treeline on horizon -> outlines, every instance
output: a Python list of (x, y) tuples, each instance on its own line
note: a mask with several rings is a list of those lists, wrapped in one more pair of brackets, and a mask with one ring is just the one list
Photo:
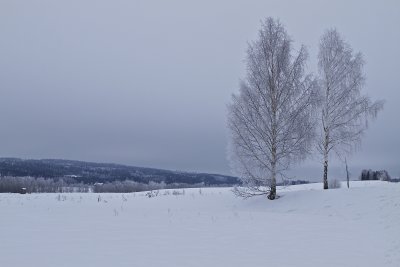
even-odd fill
[(150, 182), (170, 184), (187, 184), (191, 185), (202, 184), (205, 186), (212, 186), (235, 185), (241, 182), (235, 177), (225, 175), (202, 173), (196, 173), (173, 171), (149, 168), (136, 167), (114, 164), (83, 162), (79, 161), (44, 159), (46, 160), (26, 160), (15, 158), (0, 158), (0, 176), (25, 177), (29, 177), (49, 179), (57, 179), (62, 178), (67, 182), (69, 178), (73, 178), (75, 183), (79, 184), (92, 185), (96, 183), (111, 183), (117, 181), (131, 181), (142, 184), (149, 184)]
[(181, 183), (175, 183), (167, 184), (163, 182), (160, 183), (156, 182), (142, 183), (128, 180), (122, 181), (117, 181), (102, 183), (96, 183), (92, 185), (81, 183), (83, 182), (78, 183), (72, 178), (50, 178), (20, 177), (4, 176), (0, 178), (0, 193), (128, 193), (146, 191), (165, 189), (171, 189), (195, 187), (205, 187), (204, 183), (195, 184)]

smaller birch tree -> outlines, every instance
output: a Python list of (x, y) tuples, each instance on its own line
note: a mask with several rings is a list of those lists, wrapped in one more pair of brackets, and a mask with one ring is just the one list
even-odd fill
[(380, 101), (372, 102), (368, 96), (360, 94), (365, 82), (365, 76), (363, 72), (364, 61), (361, 53), (354, 53), (350, 45), (346, 43), (335, 29), (331, 29), (326, 31), (322, 37), (320, 43), (318, 59), (321, 93), (322, 97), (321, 112), (321, 132), (318, 144), (318, 148), (323, 157), (323, 183), (324, 189), (328, 189), (328, 166), (329, 154), (333, 151), (340, 156), (351, 153), (357, 146), (361, 142), (361, 138), (368, 126), (368, 120), (376, 117), (378, 112), (383, 108), (384, 102)]
[(271, 201), (276, 198), (276, 183), (278, 175), (282, 175), (289, 167), (294, 162), (304, 159), (311, 148), (314, 135), (314, 115), (317, 102), (317, 87), (313, 77), (305, 72), (305, 66), (308, 55), (304, 45), (295, 53), (292, 46), (292, 42), (281, 22), (268, 17), (262, 24), (257, 40), (248, 44), (247, 55), (247, 75), (245, 80), (241, 82), (239, 93), (232, 96), (232, 102), (229, 106), (228, 125), (231, 134), (230, 151), (230, 159), (234, 169), (241, 179), (243, 186), (235, 189), (236, 194), (243, 197), (266, 194)]

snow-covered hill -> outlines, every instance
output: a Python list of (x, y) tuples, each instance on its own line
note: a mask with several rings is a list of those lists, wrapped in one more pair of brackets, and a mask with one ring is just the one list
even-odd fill
[(272, 202), (260, 197), (244, 200), (235, 197), (229, 188), (170, 190), (160, 191), (156, 197), (148, 198), (145, 193), (127, 194), (34, 194), (28, 195), (0, 194), (0, 267), (37, 266), (43, 267), (66, 266), (165, 266), (192, 266), (394, 266), (400, 266), (400, 183), (371, 182), (352, 182), (350, 189), (344, 188), (325, 191), (320, 190), (321, 184), (298, 185), (279, 189), (281, 198)]

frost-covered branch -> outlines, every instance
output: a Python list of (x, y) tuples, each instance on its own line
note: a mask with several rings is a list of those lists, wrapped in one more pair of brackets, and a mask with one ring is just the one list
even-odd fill
[(307, 49), (303, 45), (297, 54), (293, 53), (292, 42), (282, 24), (271, 18), (267, 18), (262, 24), (257, 41), (249, 43), (247, 54), (247, 77), (240, 85), (240, 92), (232, 96), (232, 102), (229, 106), (228, 125), (231, 133), (230, 158), (235, 171), (240, 176), (244, 186), (235, 190), (236, 194), (246, 198), (254, 195), (267, 194), (269, 199), (274, 199), (276, 195), (276, 178), (289, 168), (292, 163), (304, 159), (312, 147), (312, 141), (314, 137), (314, 126), (315, 112), (318, 102), (317, 83), (312, 76), (305, 73), (305, 66), (308, 56)]
[(326, 31), (321, 40), (318, 58), (319, 72), (319, 83), (321, 90), (321, 130), (317, 146), (324, 159), (324, 188), (328, 189), (328, 182), (327, 178), (328, 170), (328, 157), (331, 150), (335, 151), (338, 156), (350, 153), (361, 142), (361, 138), (368, 126), (368, 120), (376, 117), (378, 112), (383, 108), (384, 102), (380, 101), (372, 102), (369, 97), (362, 95), (361, 92), (365, 82), (365, 76), (363, 72), (364, 61), (360, 52), (354, 55), (350, 46), (342, 39), (337, 31), (334, 29)]

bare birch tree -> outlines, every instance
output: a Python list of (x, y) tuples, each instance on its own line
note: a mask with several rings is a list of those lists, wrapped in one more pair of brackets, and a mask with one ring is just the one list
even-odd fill
[(360, 52), (354, 54), (351, 47), (344, 41), (336, 30), (332, 29), (325, 32), (321, 39), (319, 50), (318, 61), (322, 97), (321, 112), (321, 120), (322, 130), (318, 144), (318, 148), (323, 156), (324, 166), (323, 181), (324, 189), (328, 189), (328, 159), (331, 151), (335, 151), (339, 156), (350, 153), (360, 142), (363, 134), (367, 128), (369, 119), (376, 117), (378, 111), (383, 108), (383, 101), (372, 102), (368, 96), (360, 94), (365, 81), (365, 76), (363, 72), (364, 61)]
[(229, 106), (228, 125), (231, 134), (230, 157), (233, 167), (243, 183), (243, 187), (236, 188), (234, 192), (243, 197), (250, 197), (255, 195), (266, 194), (270, 200), (276, 199), (276, 180), (278, 175), (282, 175), (293, 162), (304, 159), (312, 146), (311, 144), (314, 137), (314, 129), (313, 117), (317, 97), (317, 86), (311, 75), (305, 74), (305, 66), (308, 55), (304, 45), (295, 55), (292, 46), (292, 41), (281, 23), (271, 18), (267, 18), (262, 24), (257, 41), (249, 43), (247, 53), (247, 77), (241, 82), (239, 93), (232, 96), (232, 102)]

